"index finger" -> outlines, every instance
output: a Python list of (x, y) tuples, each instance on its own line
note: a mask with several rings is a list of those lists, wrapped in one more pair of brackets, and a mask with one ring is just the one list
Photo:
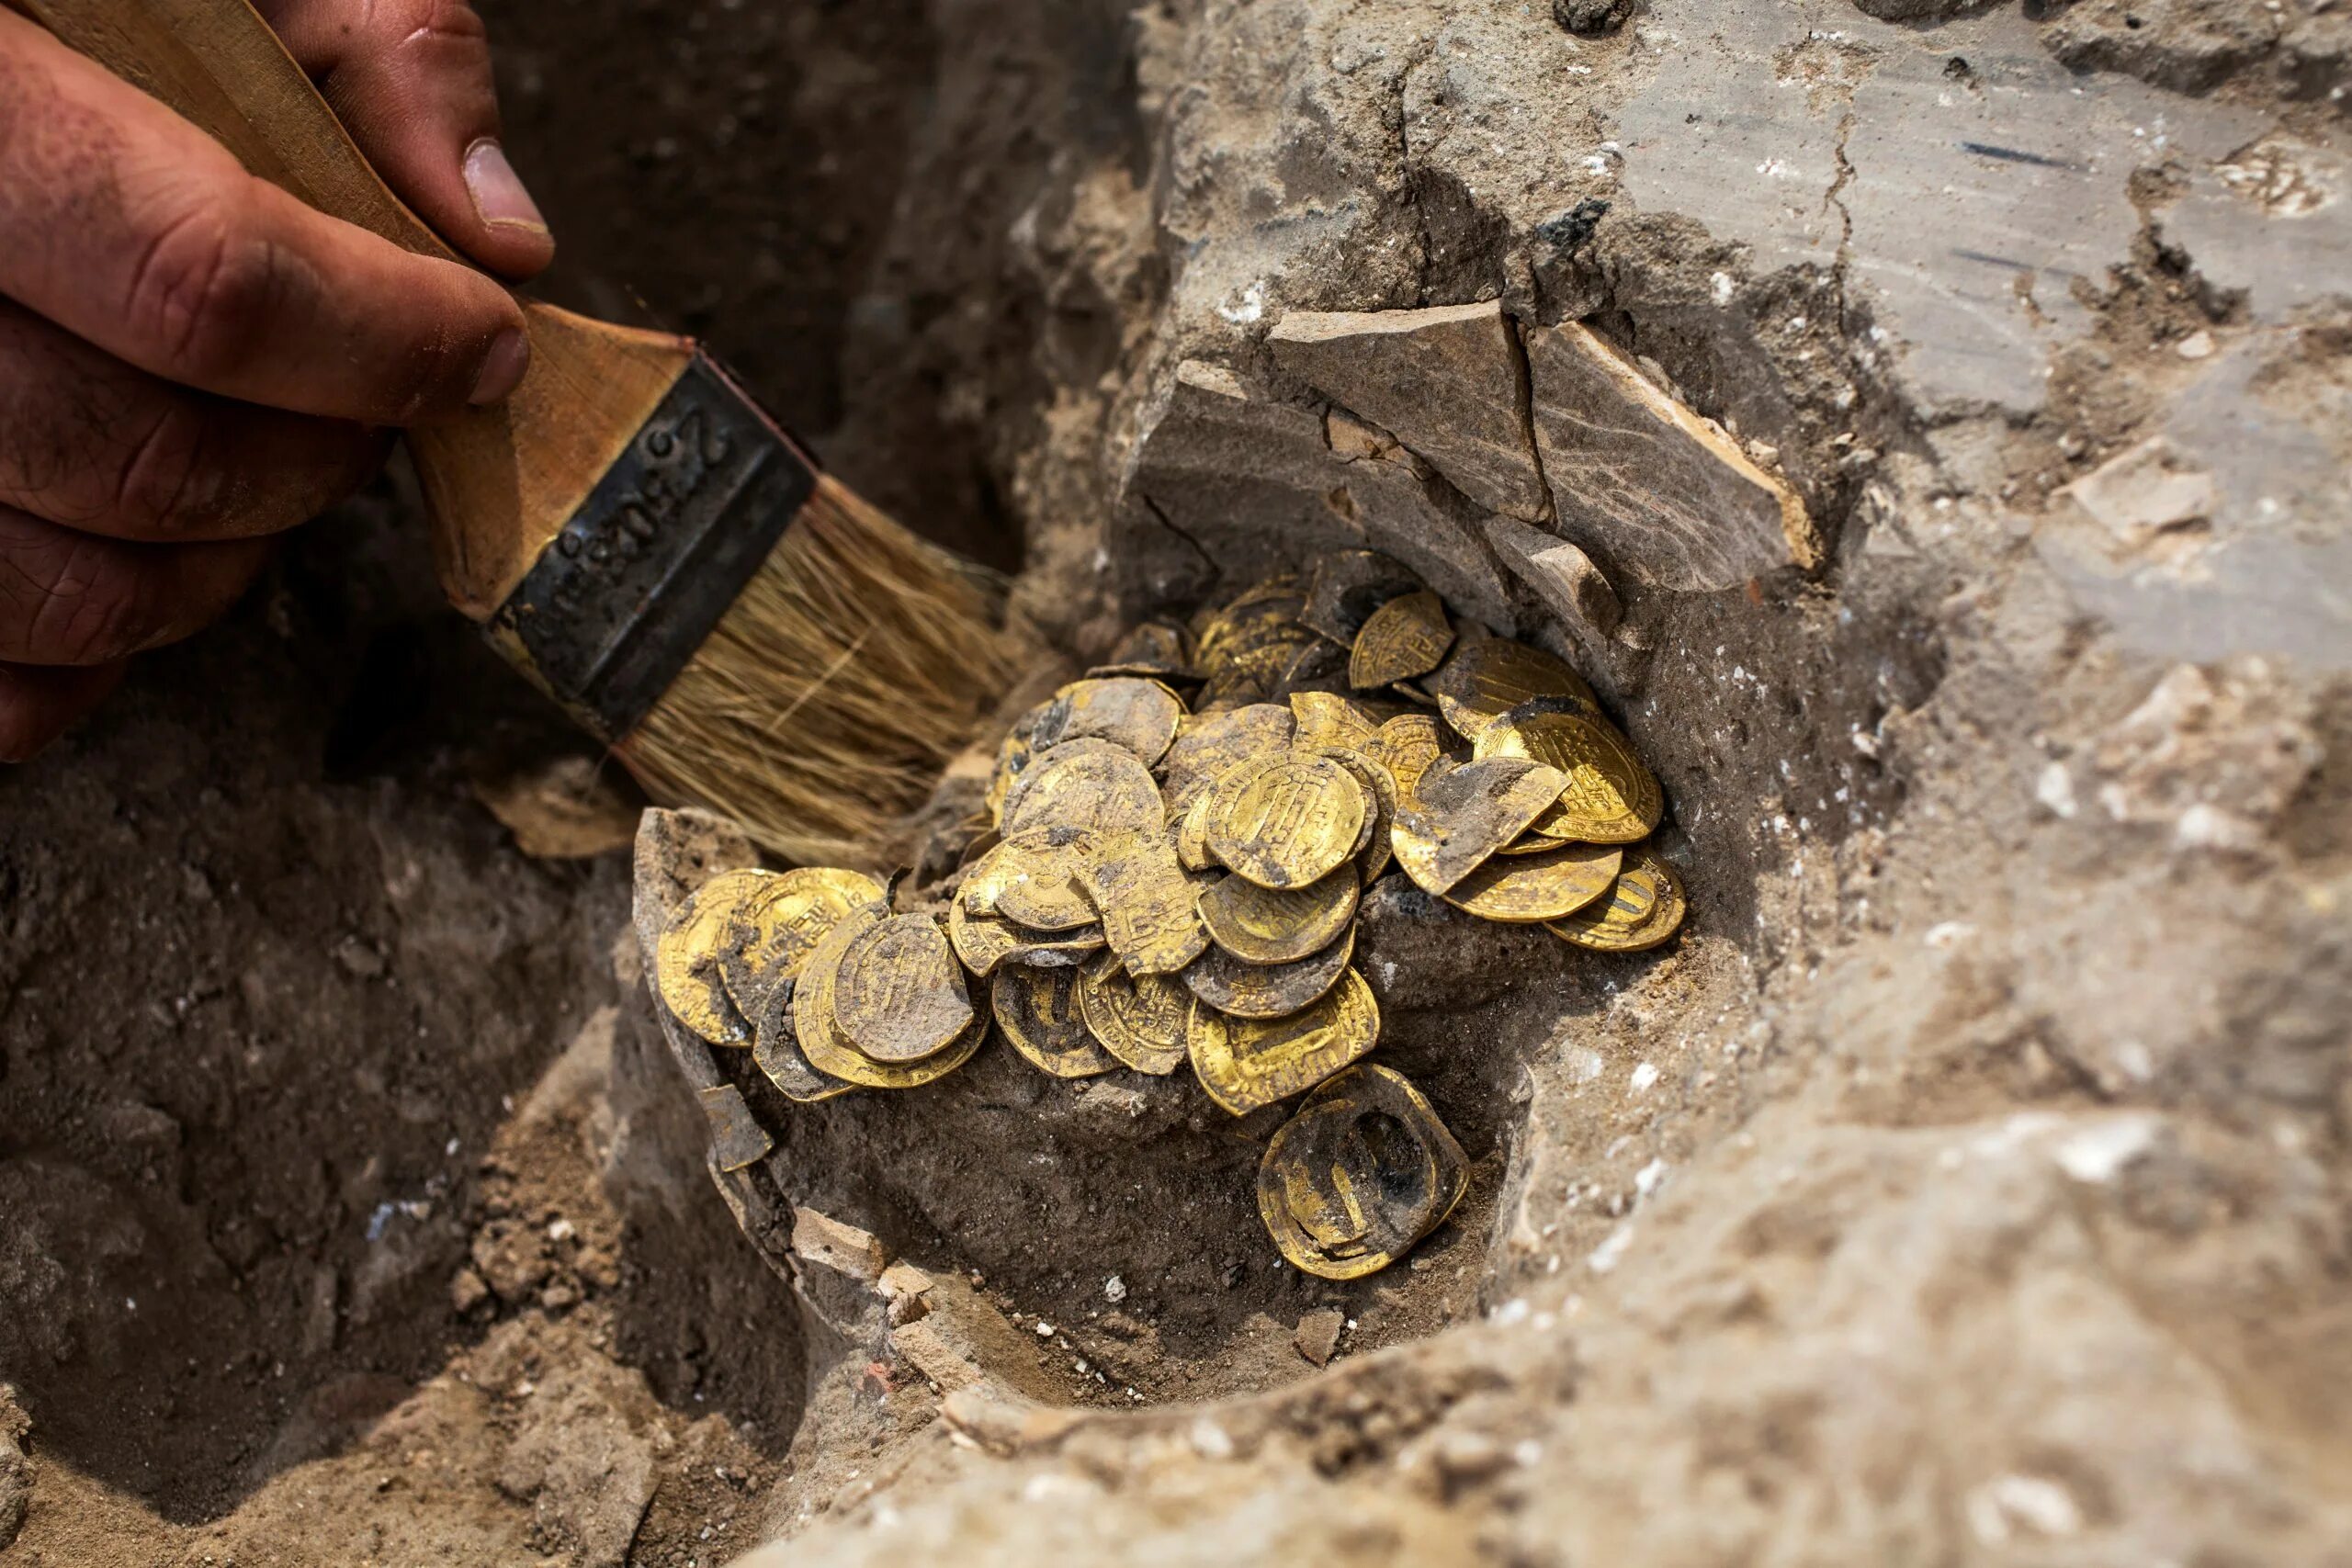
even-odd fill
[(368, 231), (327, 217), (245, 172), (216, 143), (164, 107), (12, 13), (0, 8), (0, 291), (133, 366), (206, 391), (301, 412), (397, 425), (435, 419), (511, 391), (528, 359), (519, 307), (492, 281), (454, 263), (413, 254)]

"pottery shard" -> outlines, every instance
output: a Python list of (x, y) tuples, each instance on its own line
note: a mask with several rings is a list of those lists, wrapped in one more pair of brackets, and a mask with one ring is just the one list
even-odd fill
[(792, 1253), (803, 1260), (819, 1263), (866, 1283), (877, 1281), (886, 1267), (887, 1254), (881, 1242), (869, 1233), (804, 1206), (795, 1210), (791, 1245)]
[(1497, 555), (1563, 621), (1604, 640), (1614, 633), (1622, 619), (1622, 605), (1607, 579), (1584, 552), (1573, 544), (1509, 518), (1494, 517), (1485, 525), (1487, 537)]
[(1563, 530), (1647, 584), (1685, 592), (1723, 590), (1789, 565), (1809, 569), (1820, 559), (1819, 541), (1799, 497), (1750, 462), (1725, 434), (1671, 398), (1588, 329), (1574, 322), (1526, 331), (1535, 437)]
[(1278, 362), (1339, 404), (1387, 430), (1471, 499), (1494, 511), (1532, 521), (1547, 513), (1545, 491), (1528, 435), (1526, 399), (1510, 323), (1498, 300), (1473, 305), (1368, 312), (1291, 312), (1267, 338)]

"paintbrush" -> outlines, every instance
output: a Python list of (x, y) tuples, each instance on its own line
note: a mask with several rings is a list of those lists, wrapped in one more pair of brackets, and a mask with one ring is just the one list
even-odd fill
[[(525, 299), (532, 355), (527, 375), (506, 402), (406, 436), (429, 509), (437, 570), (447, 596), (515, 666), (606, 745), (660, 801), (701, 803), (731, 816), (771, 849), (797, 861), (854, 861), (889, 822), (920, 802), (1008, 683), (1013, 660), (1001, 626), (1001, 585), (992, 575), (919, 538), (826, 475), (700, 345), (687, 338), (612, 325)], [(392, 195), (249, 0), (6, 0), (80, 51), (158, 98), (223, 143), (249, 169), (314, 207), (421, 254), (460, 259)]]

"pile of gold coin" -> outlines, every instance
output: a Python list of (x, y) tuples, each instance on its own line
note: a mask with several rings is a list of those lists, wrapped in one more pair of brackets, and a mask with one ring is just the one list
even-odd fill
[(1659, 785), (1574, 670), (1556, 657), (1451, 616), (1442, 600), (1393, 559), (1357, 550), (1326, 558), (1310, 578), (1272, 578), (1181, 626), (1153, 622), (1011, 727), (955, 873), (919, 893), (843, 870), (733, 871), (708, 881), (680, 911), (657, 949), (658, 991), (678, 1021), (715, 1045), (746, 1047), (775, 1087), (796, 1102), (931, 1083), (969, 1060), (991, 1030), (1037, 1070), (1060, 1077), (1191, 1070), (1210, 1098), (1236, 1117), (1305, 1095), (1266, 1149), (1258, 1192), (1264, 1222), (1287, 1261), (1322, 1278), (1354, 1279), (1389, 1264), (1442, 1223), (1467, 1185), (1463, 1152), (1422, 1093), (1394, 1070), (1364, 1061), (1381, 1036), (1374, 994), (1354, 965), (1356, 912), (1366, 888), (1392, 873), (1476, 918), (1545, 927), (1569, 944), (1611, 953), (1649, 949), (1674, 936), (1687, 908), (1680, 883), (1645, 840), (1663, 811)]

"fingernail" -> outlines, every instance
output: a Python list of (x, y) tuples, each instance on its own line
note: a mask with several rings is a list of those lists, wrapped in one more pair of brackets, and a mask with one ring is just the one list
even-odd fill
[(469, 401), (477, 406), (495, 402), (507, 397), (522, 380), (530, 362), (530, 346), (522, 330), (509, 327), (498, 335), (484, 359)]
[(548, 229), (539, 210), (496, 140), (483, 137), (468, 148), (464, 162), (464, 175), (479, 216), (490, 227), (526, 229), (545, 234)]

